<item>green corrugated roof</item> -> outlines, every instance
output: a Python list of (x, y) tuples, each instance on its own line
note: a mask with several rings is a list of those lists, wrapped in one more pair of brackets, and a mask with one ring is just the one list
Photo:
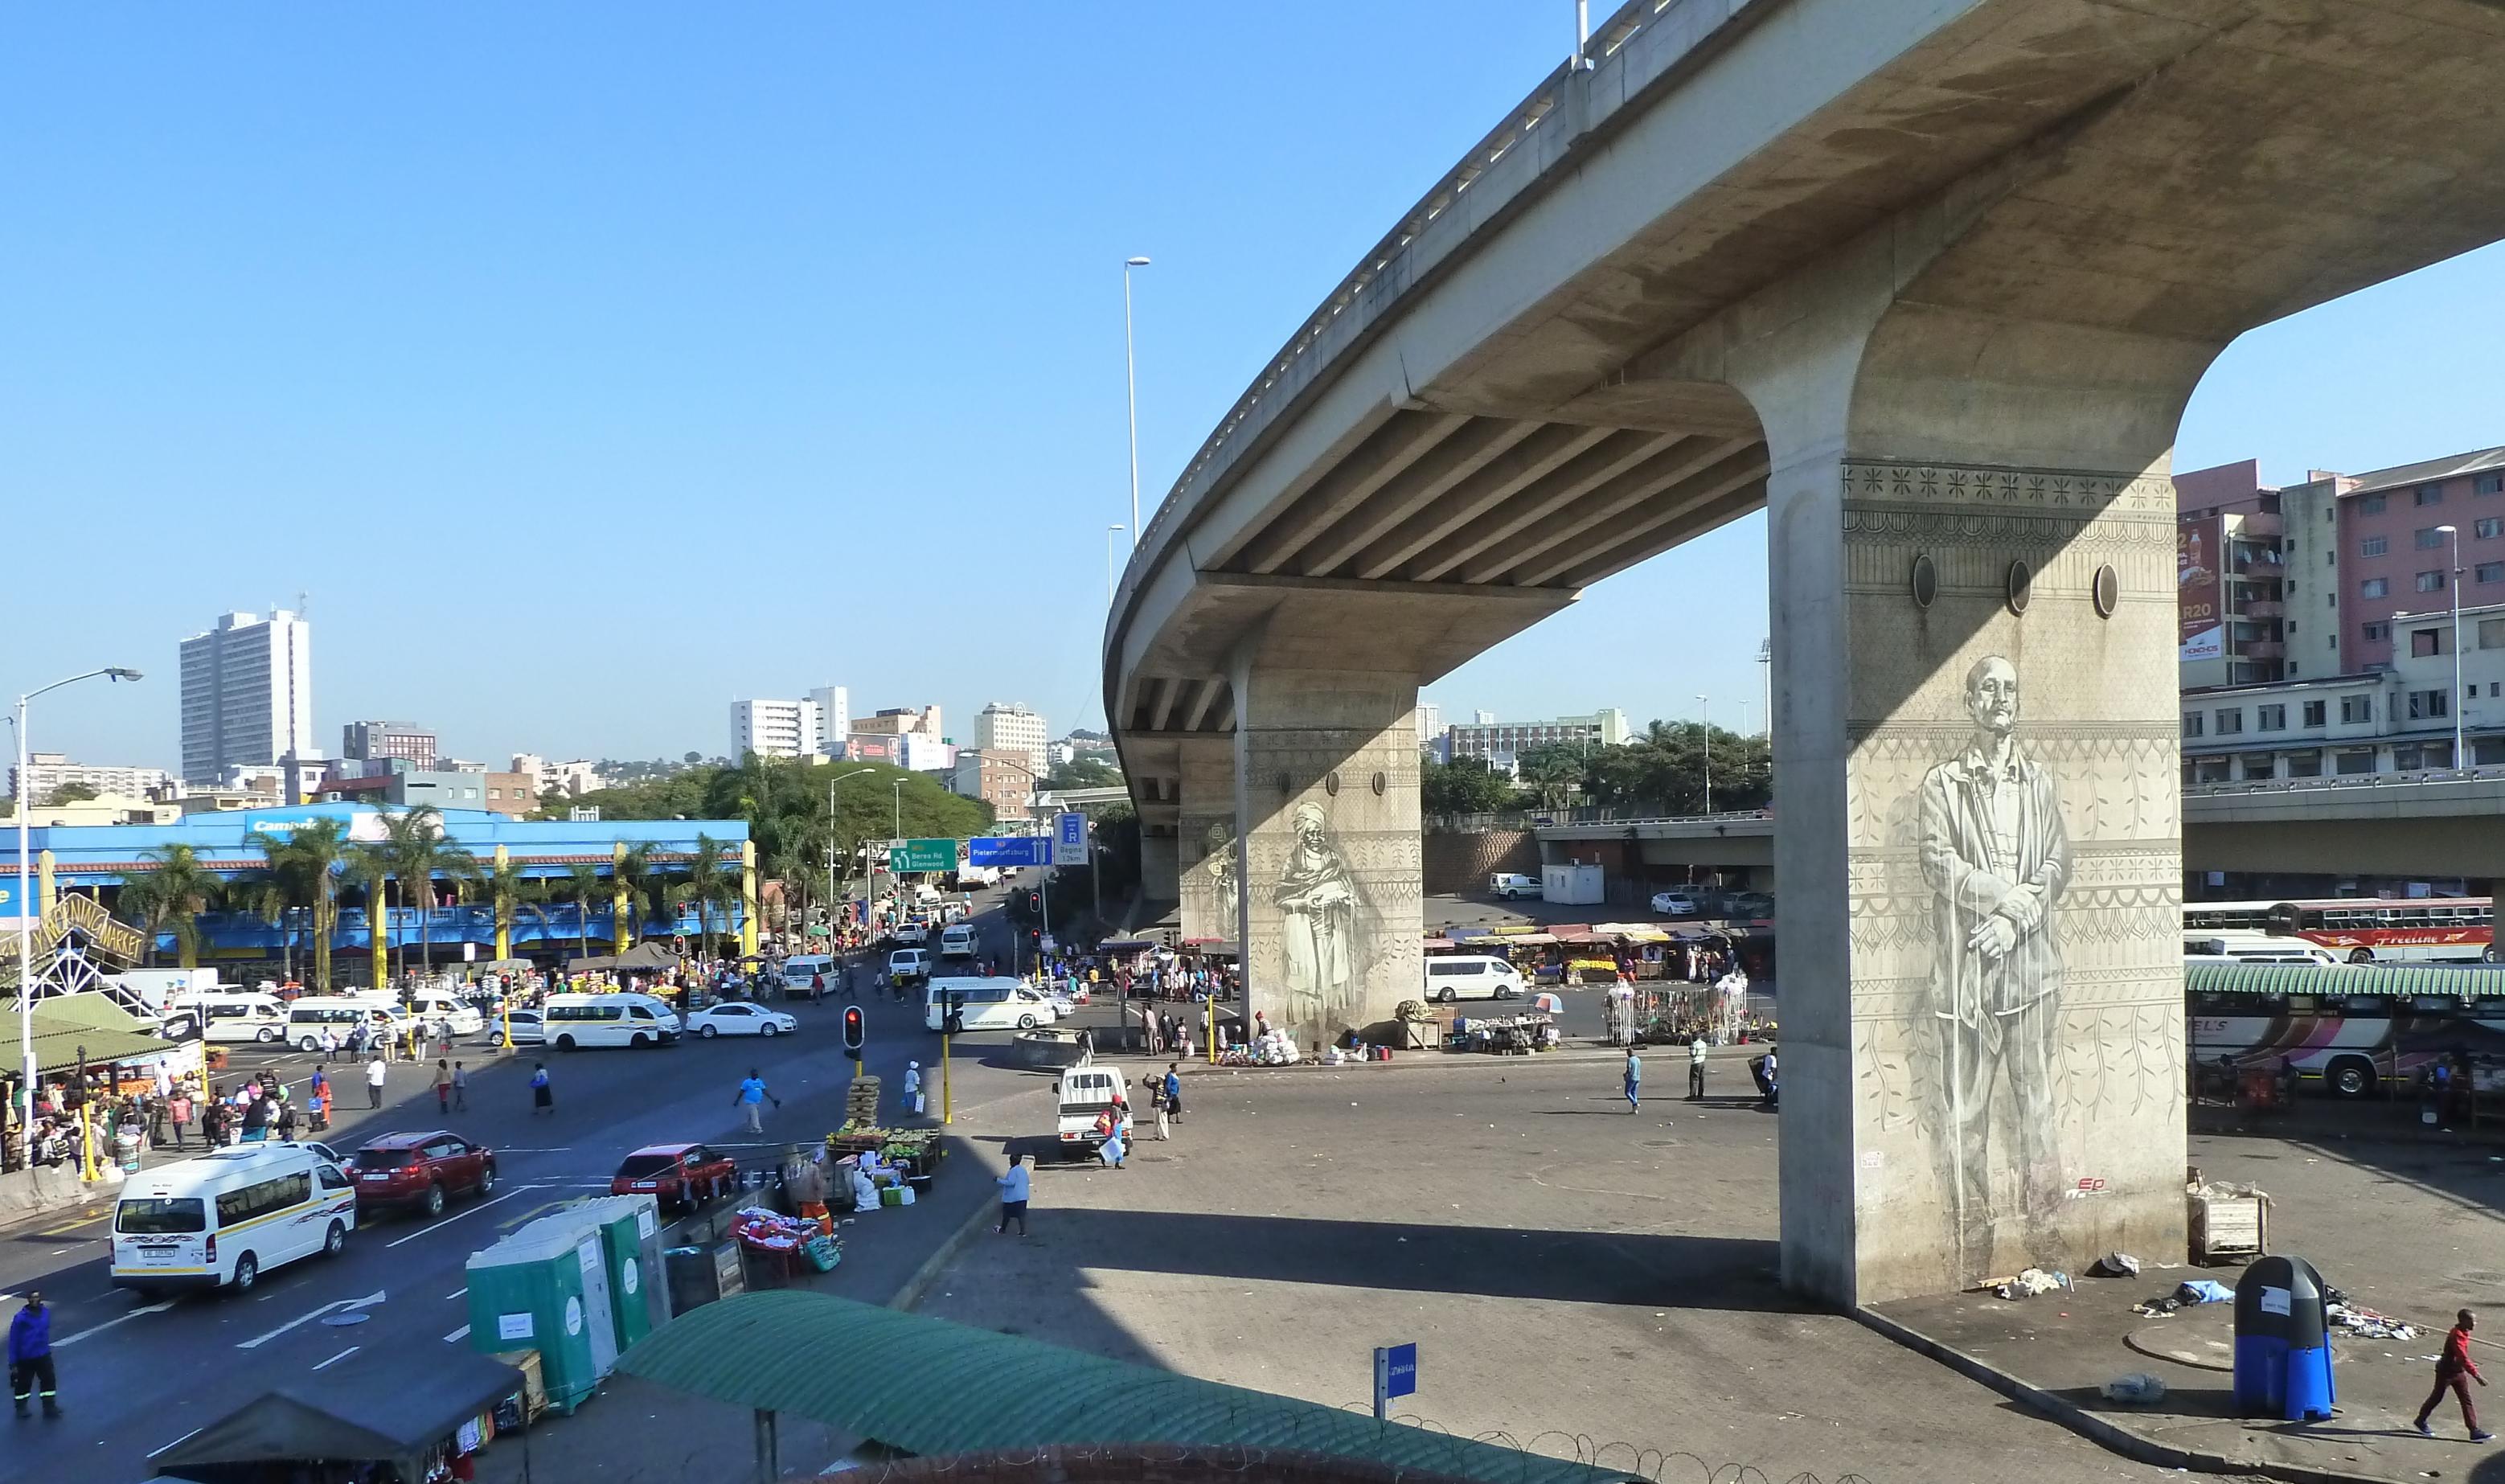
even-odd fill
[(2186, 965), (2186, 991), (2197, 994), (2355, 996), (2388, 995), (2480, 997), (2505, 997), (2505, 969), (2444, 965), (2275, 965), (2227, 963)]
[[(1464, 1438), (1353, 1412), (1073, 1351), (1043, 1342), (823, 1294), (785, 1290), (737, 1295), (683, 1314), (624, 1353), (618, 1368), (675, 1389), (755, 1409), (794, 1413), (923, 1457), (1054, 1444), (1154, 1443), (1288, 1449), (1328, 1454), (1500, 1484), (1586, 1484), (1629, 1478), (1628, 1473)], [(1351, 1368), (1362, 1376), (1365, 1357), (1356, 1356)]]
[[(34, 1004), (33, 1017), (39, 1072), (48, 1074), (75, 1068), (79, 1046), (86, 1046), (91, 1066), (119, 1060), (135, 1060), (166, 1054), (172, 1049), (144, 1023), (102, 995), (81, 993), (41, 999)], [(18, 1018), (14, 1004), (0, 1003), (0, 1068), (15, 1073), (22, 1063)]]

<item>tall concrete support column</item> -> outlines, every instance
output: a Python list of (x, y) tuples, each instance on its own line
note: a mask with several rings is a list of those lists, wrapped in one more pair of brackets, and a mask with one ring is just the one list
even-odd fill
[(1173, 825), (1171, 808), (1142, 812), (1140, 820), (1141, 894), (1146, 902), (1177, 902), (1182, 892), (1178, 861), (1178, 843)]
[(1328, 670), (1239, 657), (1232, 669), (1238, 720), (1234, 742), (1234, 878), (1247, 1007), (1292, 1033), (1302, 1050), (1389, 1020), (1397, 1003), (1421, 995), (1421, 848), (1415, 673)]
[(1182, 935), (1185, 941), (1236, 941), (1240, 924), (1236, 868), (1235, 762), (1233, 739), (1215, 736), (1179, 743), (1180, 803), (1175, 843), (1180, 873), (1180, 920)]
[(1787, 1286), (1842, 1304), (1950, 1290), (2030, 1264), (2073, 1270), (2112, 1249), (2171, 1261), (2184, 1248), (2184, 1135), (2173, 499), (2168, 475), (2175, 419), (2214, 346), (1944, 308), (1923, 297), (1924, 273), (1953, 273), (1954, 249), (1899, 228), (1822, 269), (1815, 292), (1757, 306), (1732, 326), (1731, 375), (1757, 406), (1768, 437), (1781, 944), (1782, 1257)]

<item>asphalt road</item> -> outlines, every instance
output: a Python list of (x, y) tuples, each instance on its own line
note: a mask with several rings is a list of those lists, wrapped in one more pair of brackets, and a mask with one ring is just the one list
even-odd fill
[[(736, 1150), (744, 1163), (775, 1163), (785, 1143), (815, 1140), (837, 1124), (850, 1073), (837, 1030), (843, 998), (830, 992), (826, 1005), (784, 1004), (802, 1025), (790, 1039), (686, 1041), (673, 1048), (546, 1053), (556, 1094), (553, 1116), (532, 1116), (527, 1081), (536, 1047), (504, 1057), (476, 1040), (454, 1046), (472, 1070), (468, 1112), (438, 1116), (429, 1063), (393, 1065), (383, 1110), (367, 1112), (362, 1078), (350, 1069), (326, 1141), (346, 1151), (386, 1131), (445, 1128), (497, 1149), (500, 1182), (487, 1199), (458, 1198), (435, 1220), (398, 1214), (369, 1215), (337, 1259), (309, 1258), (267, 1273), (248, 1295), (205, 1294), (150, 1303), (109, 1285), (109, 1205), (34, 1220), (0, 1236), (0, 1310), (15, 1312), (16, 1296), (39, 1288), (55, 1307), (53, 1329), (64, 1419), (15, 1423), (0, 1458), (0, 1478), (142, 1478), (154, 1471), (148, 1460), (255, 1396), (364, 1349), (390, 1348), (419, 1365), (445, 1344), (468, 1345), (464, 1264), (471, 1254), (523, 1223), (582, 1196), (603, 1194), (621, 1155), (646, 1143), (699, 1140)], [(920, 1026), (917, 1006), (862, 995), (868, 1025), (867, 1065), (895, 1099), (908, 1058), (934, 1068), (939, 1039)], [(958, 1039), (951, 1068), (959, 1112), (1030, 1089), (1035, 1081), (1006, 1065), (1007, 1033)], [(769, 1112), (762, 1139), (744, 1133), (732, 1102), (738, 1082), (753, 1065), (785, 1104)], [(269, 1065), (300, 1086), (313, 1057), (245, 1048), (229, 1066), (236, 1078)], [(995, 895), (975, 920), (987, 951), (1007, 952)], [(927, 1088), (936, 1114), (940, 1080), (932, 1075)]]

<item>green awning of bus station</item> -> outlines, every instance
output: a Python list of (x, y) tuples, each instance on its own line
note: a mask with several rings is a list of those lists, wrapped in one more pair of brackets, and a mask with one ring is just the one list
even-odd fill
[[(1590, 1484), (1629, 1478), (1628, 1472), (1492, 1444), (1304, 1400), (1225, 1385), (925, 1316), (805, 1291), (786, 1290), (742, 1294), (690, 1310), (622, 1355), (617, 1368), (662, 1385), (755, 1410), (795, 1414), (915, 1455), (928, 1457), (1040, 1446), (1142, 1443), (1297, 1450), (1499, 1484)], [(1352, 1357), (1352, 1374), (1366, 1376), (1365, 1356)]]
[(2505, 996), (2505, 968), (2445, 965), (2346, 965), (2216, 963), (2185, 966), (2186, 993), (2268, 997), (2307, 996), (2365, 998), (2382, 996), (2477, 998)]
[[(169, 1049), (144, 1023), (100, 994), (74, 994), (37, 1000), (32, 1012), (37, 1066), (43, 1075), (76, 1069), (82, 1046), (90, 1065), (156, 1057)], [(14, 1005), (0, 1003), (0, 1073), (18, 1073), (23, 1057), (19, 1017)]]

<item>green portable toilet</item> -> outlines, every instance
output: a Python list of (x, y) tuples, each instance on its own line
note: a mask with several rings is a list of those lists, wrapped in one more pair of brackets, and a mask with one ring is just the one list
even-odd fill
[(590, 1223), (536, 1222), (470, 1257), (467, 1268), (472, 1347), (489, 1355), (532, 1348), (542, 1357), (543, 1380), (550, 1404), (568, 1413), (613, 1370), (617, 1353), (616, 1323), (611, 1311), (607, 1261), (599, 1235)]
[(671, 1318), (656, 1199), (649, 1193), (584, 1199), (523, 1226), (513, 1235), (522, 1236), (540, 1228), (592, 1231), (602, 1243), (617, 1347), (621, 1353)]

